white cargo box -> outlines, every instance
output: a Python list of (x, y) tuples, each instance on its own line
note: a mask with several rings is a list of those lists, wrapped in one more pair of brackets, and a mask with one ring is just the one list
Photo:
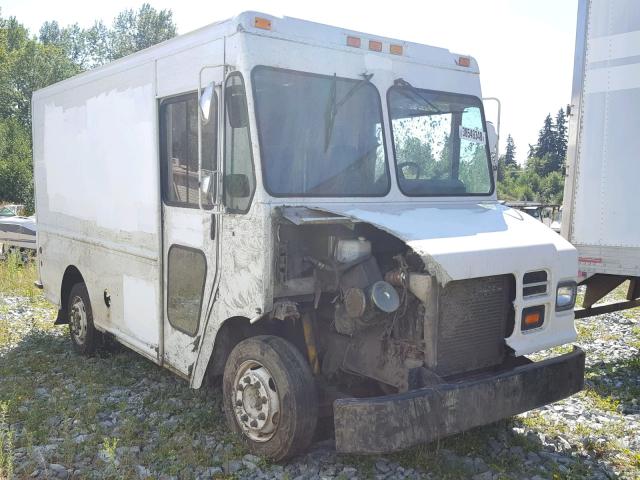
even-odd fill
[(581, 0), (579, 7), (567, 163), (567, 180), (565, 186), (562, 233), (579, 251), (580, 270), (587, 275), (599, 273), (629, 276), (640, 276), (640, 226), (638, 211), (638, 185), (640, 178), (640, 11), (636, 0)]

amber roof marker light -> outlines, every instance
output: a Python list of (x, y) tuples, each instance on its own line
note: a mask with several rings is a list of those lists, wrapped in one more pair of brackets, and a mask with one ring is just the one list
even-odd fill
[(361, 40), (359, 37), (351, 36), (347, 36), (347, 44), (348, 46), (356, 48), (360, 48), (361, 44)]
[(375, 51), (378, 52), (382, 52), (382, 42), (374, 40), (369, 40), (368, 44), (369, 50)]
[(391, 44), (389, 48), (389, 52), (394, 55), (403, 55), (403, 45)]
[(471, 63), (471, 61), (470, 57), (460, 56), (456, 62), (458, 66), (465, 67), (470, 67)]
[(271, 30), (272, 24), (271, 25), (271, 20), (261, 17), (255, 17), (254, 22), (254, 27), (266, 30)]

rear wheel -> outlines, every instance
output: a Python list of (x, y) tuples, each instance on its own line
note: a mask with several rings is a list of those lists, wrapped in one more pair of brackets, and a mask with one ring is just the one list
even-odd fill
[(70, 335), (74, 349), (79, 353), (86, 355), (94, 353), (96, 348), (98, 333), (94, 326), (91, 306), (87, 289), (85, 283), (77, 283), (71, 289), (67, 309), (69, 328)]
[(224, 408), (227, 421), (232, 430), (242, 437), (250, 450), (254, 453), (278, 460), (292, 456), (308, 447), (313, 437), (317, 421), (317, 394), (312, 373), (302, 354), (288, 341), (276, 336), (256, 336), (242, 341), (233, 349), (226, 363), (223, 379)]

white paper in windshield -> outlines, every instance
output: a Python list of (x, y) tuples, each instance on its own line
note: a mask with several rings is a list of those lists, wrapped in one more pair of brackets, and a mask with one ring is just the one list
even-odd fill
[(485, 135), (483, 130), (461, 126), (459, 128), (459, 135), (461, 140), (467, 140), (467, 141), (479, 144), (485, 144)]

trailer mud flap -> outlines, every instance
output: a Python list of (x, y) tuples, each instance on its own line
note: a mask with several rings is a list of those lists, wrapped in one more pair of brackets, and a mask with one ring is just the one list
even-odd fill
[(334, 402), (334, 413), (336, 450), (346, 453), (384, 453), (400, 450), (421, 443), (428, 442), (478, 426), (488, 424), (570, 396), (583, 388), (585, 353), (575, 346), (573, 352), (538, 362), (528, 364), (478, 380), (440, 385), (389, 396), (370, 398), (351, 398), (339, 399)]

